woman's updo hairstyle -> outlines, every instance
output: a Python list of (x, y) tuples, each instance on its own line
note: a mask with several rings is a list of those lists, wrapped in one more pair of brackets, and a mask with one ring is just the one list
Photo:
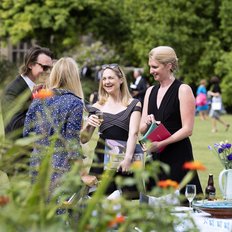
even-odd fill
[(149, 59), (155, 60), (162, 64), (166, 64), (171, 63), (172, 65), (171, 72), (174, 72), (178, 70), (178, 59), (174, 50), (174, 49), (168, 46), (160, 46), (153, 48), (149, 53)]

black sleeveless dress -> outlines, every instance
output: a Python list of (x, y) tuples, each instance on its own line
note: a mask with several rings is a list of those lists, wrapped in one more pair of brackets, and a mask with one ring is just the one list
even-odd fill
[[(140, 100), (134, 99), (128, 106), (126, 109), (116, 114), (106, 113), (104, 111), (103, 118), (104, 120), (99, 129), (100, 136), (95, 149), (95, 157), (92, 166), (90, 170), (90, 174), (95, 175), (101, 175), (104, 170), (103, 163), (104, 165), (104, 156), (103, 151), (105, 146), (103, 141), (106, 139), (111, 139), (127, 141), (128, 137), (130, 118), (131, 114), (135, 111), (141, 111), (141, 107), (135, 106)], [(135, 186), (126, 186), (122, 188), (122, 192), (125, 192), (127, 196), (125, 197), (134, 199), (139, 197), (139, 194)], [(113, 180), (106, 192), (107, 195), (111, 194), (114, 191), (118, 189), (114, 181)], [(131, 177), (131, 174), (126, 174), (118, 172), (114, 175), (116, 176), (118, 175), (126, 177)], [(96, 113), (97, 109), (93, 107), (90, 110), (90, 114)]]
[[(153, 114), (157, 121), (161, 121), (172, 135), (182, 127), (180, 111), (180, 105), (178, 96), (178, 92), (179, 88), (182, 83), (178, 80), (175, 80), (169, 88), (165, 94), (163, 98), (159, 108), (157, 106), (157, 96), (160, 85), (154, 86), (150, 94), (148, 105), (148, 114)], [(183, 169), (183, 164), (193, 160), (192, 146), (189, 138), (185, 138), (185, 139), (169, 145), (160, 153), (153, 153), (153, 160), (159, 160), (169, 165), (171, 169), (169, 177), (162, 172), (158, 177), (162, 180), (169, 179), (176, 180), (179, 184), (185, 175), (186, 175), (187, 171)], [(198, 175), (197, 174), (190, 183), (195, 184), (197, 188), (197, 194), (202, 193), (202, 189), (200, 183)], [(151, 179), (148, 185), (148, 189), (150, 189), (154, 186), (155, 182)], [(184, 189), (182, 189), (181, 193), (184, 193)]]

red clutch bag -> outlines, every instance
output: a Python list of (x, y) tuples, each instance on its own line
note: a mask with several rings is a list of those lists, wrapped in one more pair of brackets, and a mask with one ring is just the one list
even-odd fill
[[(154, 124), (152, 124), (148, 130), (148, 131), (143, 137), (143, 138), (139, 141), (143, 143), (147, 141), (148, 140), (152, 142), (157, 141), (162, 141), (171, 136), (171, 134), (167, 129), (161, 122), (158, 126), (154, 126)], [(161, 152), (163, 151), (165, 147), (161, 147), (163, 148), (160, 148), (159, 152)]]

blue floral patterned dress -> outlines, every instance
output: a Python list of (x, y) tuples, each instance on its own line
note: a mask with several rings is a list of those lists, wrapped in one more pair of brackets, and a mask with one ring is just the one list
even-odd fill
[(71, 169), (71, 160), (79, 159), (81, 158), (80, 139), (80, 134), (83, 112), (83, 101), (73, 93), (69, 91), (61, 89), (53, 89), (54, 94), (52, 97), (44, 99), (35, 99), (30, 106), (26, 116), (23, 135), (27, 136), (31, 133), (43, 136), (36, 143), (32, 152), (30, 162), (32, 178), (33, 183), (37, 174), (38, 167), (43, 159), (43, 155), (46, 154), (46, 149), (52, 144), (51, 137), (56, 136), (53, 155), (52, 158), (52, 167), (53, 169), (51, 183), (51, 190), (58, 185), (56, 180), (64, 173)]

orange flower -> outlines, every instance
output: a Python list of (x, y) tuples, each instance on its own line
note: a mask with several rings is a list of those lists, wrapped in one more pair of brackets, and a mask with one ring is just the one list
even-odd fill
[(125, 222), (125, 217), (123, 215), (119, 215), (117, 216), (108, 223), (108, 227), (113, 227), (117, 225), (118, 224)]
[(139, 170), (142, 169), (143, 165), (143, 162), (139, 160), (137, 160), (133, 162), (131, 166), (131, 168), (135, 170)]
[(206, 168), (201, 162), (197, 161), (191, 161), (193, 162), (188, 162), (184, 163), (183, 167), (184, 169), (193, 170), (206, 170)]
[(42, 89), (38, 91), (37, 90), (34, 94), (33, 92), (33, 99), (43, 99), (51, 97), (54, 95), (53, 91), (52, 91), (48, 89)]
[(3, 206), (9, 203), (9, 197), (5, 196), (0, 196), (0, 206)]
[(168, 180), (163, 180), (159, 181), (157, 185), (162, 188), (165, 188), (172, 187), (176, 189), (178, 188), (179, 184), (177, 182), (170, 179), (166, 179)]

